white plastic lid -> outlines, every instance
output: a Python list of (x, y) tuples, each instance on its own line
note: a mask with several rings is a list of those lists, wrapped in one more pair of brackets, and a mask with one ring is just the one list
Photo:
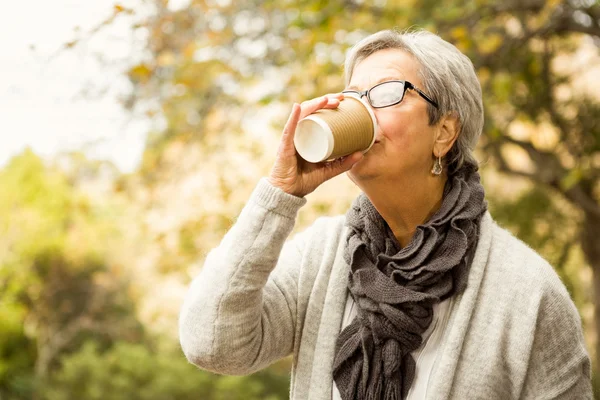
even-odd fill
[(317, 116), (309, 115), (300, 121), (297, 126), (294, 139), (294, 144), (298, 152), (302, 158), (309, 162), (314, 163), (320, 162), (328, 159), (333, 152), (334, 142), (333, 134), (329, 126), (321, 119)]

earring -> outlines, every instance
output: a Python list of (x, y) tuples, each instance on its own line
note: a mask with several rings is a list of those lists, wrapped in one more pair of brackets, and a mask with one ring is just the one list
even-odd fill
[(441, 159), (441, 157), (438, 157), (435, 162), (433, 167), (431, 171), (432, 174), (437, 176), (441, 175), (441, 174), (443, 170)]

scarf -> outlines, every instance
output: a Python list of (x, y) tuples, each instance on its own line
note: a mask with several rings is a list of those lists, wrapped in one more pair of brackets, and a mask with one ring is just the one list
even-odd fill
[(357, 316), (340, 334), (337, 340), (332, 376), (343, 400), (398, 400), (406, 398), (414, 377), (416, 363), (410, 353), (421, 346), (423, 333), (428, 329), (433, 317), (433, 305), (463, 291), (466, 287), (469, 269), (476, 249), (480, 221), (487, 207), (477, 168), (467, 165), (450, 177), (445, 186), (441, 207), (428, 222), (417, 227), (410, 244), (402, 248), (387, 224), (364, 193), (356, 198), (346, 216), (349, 229), (344, 257), (350, 268), (348, 287), (357, 307)]

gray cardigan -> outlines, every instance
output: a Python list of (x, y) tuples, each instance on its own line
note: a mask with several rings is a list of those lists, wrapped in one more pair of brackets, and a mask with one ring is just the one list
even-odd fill
[[(291, 399), (332, 399), (332, 364), (336, 339), (340, 329), (347, 295), (348, 267), (343, 258), (346, 230), (343, 217), (320, 218), (308, 229), (285, 242), (293, 228), (298, 211), (307, 200), (286, 194), (262, 179), (235, 223), (217, 248), (210, 252), (200, 275), (193, 280), (181, 310), (179, 324), (181, 346), (188, 360), (203, 369), (224, 374), (250, 374), (290, 354), (294, 357), (290, 395)], [(500, 227), (486, 214), (482, 221), (480, 236), (466, 290), (456, 298), (431, 376), (426, 399), (591, 399), (590, 363), (584, 342), (579, 314), (563, 284), (550, 265), (531, 249)]]

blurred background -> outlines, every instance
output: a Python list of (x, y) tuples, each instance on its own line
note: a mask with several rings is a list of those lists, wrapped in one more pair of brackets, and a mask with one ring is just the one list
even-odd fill
[[(293, 103), (343, 89), (342, 66), (346, 50), (360, 39), (381, 29), (423, 27), (451, 42), (472, 59), (483, 89), (487, 123), (477, 151), (492, 216), (552, 262), (579, 309), (596, 377), (599, 369), (600, 281), (600, 5), (597, 0), (450, 0), (443, 2), (428, 0), (304, 0), (294, 1), (168, 0), (95, 1), (57, 0), (50, 2), (37, 1), (5, 3), (0, 18), (0, 112), (2, 124), (0, 147), (0, 400), (135, 399), (272, 400), (288, 398), (290, 359), (286, 359), (253, 376), (224, 377), (197, 370), (183, 356), (177, 340), (177, 314), (189, 281), (199, 272), (207, 252), (217, 244), (233, 222), (259, 179), (267, 174), (273, 162), (282, 126)], [(311, 194), (297, 221), (296, 231), (306, 228), (317, 216), (344, 214), (359, 191), (342, 175)]]

